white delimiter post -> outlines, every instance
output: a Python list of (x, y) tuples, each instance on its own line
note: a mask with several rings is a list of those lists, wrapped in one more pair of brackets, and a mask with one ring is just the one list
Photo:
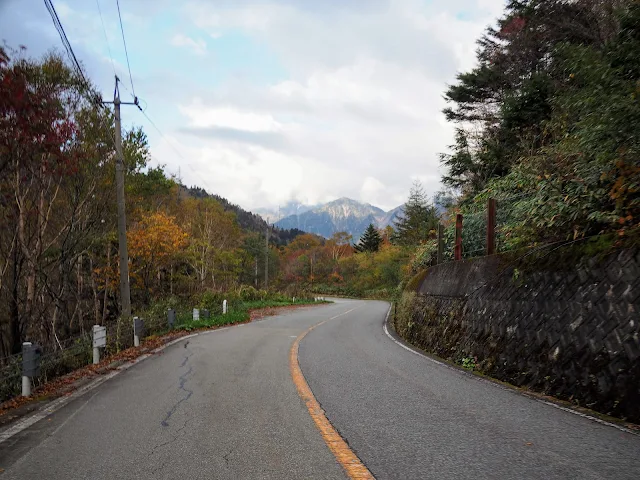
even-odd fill
[(138, 334), (140, 332), (137, 332), (135, 327), (135, 323), (138, 318), (139, 317), (134, 317), (134, 347), (138, 347), (140, 344), (140, 338)]
[[(31, 394), (31, 382), (29, 377), (23, 374), (22, 379), (22, 396), (25, 397), (29, 397)], [(32, 346), (32, 342), (23, 342), (23, 354), (24, 356), (24, 352), (27, 348)]]
[(228, 304), (226, 298), (223, 302), (223, 314), (227, 314), (227, 312)]
[(26, 376), (22, 376), (22, 396), (25, 397), (29, 397), (31, 394), (31, 383), (30, 378)]

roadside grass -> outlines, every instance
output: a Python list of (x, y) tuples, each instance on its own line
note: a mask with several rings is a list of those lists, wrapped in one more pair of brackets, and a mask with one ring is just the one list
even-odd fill
[(256, 310), (303, 305), (310, 305), (330, 302), (317, 302), (312, 299), (310, 300), (302, 299), (304, 300), (296, 300), (296, 302), (280, 300), (258, 300), (241, 302), (230, 306), (227, 314), (218, 313), (210, 316), (209, 318), (202, 318), (195, 320), (189, 317), (189, 312), (178, 315), (175, 330), (183, 330), (188, 331), (219, 326), (231, 325), (248, 321), (251, 317), (250, 312)]
[[(211, 315), (206, 319), (201, 315), (200, 320), (193, 320), (193, 310), (184, 303), (181, 304), (172, 299), (157, 303), (137, 313), (144, 321), (146, 334), (142, 339), (140, 347), (133, 347), (131, 325), (118, 323), (110, 325), (107, 330), (108, 345), (102, 352), (100, 366), (91, 365), (92, 357), (91, 339), (88, 335), (76, 340), (65, 349), (43, 356), (40, 375), (32, 380), (34, 393), (32, 397), (25, 398), (19, 397), (21, 385), (21, 356), (16, 356), (10, 364), (3, 365), (0, 371), (0, 416), (7, 411), (33, 400), (37, 397), (49, 396), (62, 385), (67, 385), (65, 378), (76, 380), (85, 375), (94, 375), (96, 369), (102, 368), (118, 359), (130, 360), (173, 339), (190, 332), (215, 328), (248, 322), (256, 317), (277, 314), (277, 308), (316, 305), (331, 302), (308, 299), (292, 299), (278, 294), (274, 299), (246, 300), (235, 299), (229, 302), (228, 312), (224, 315), (221, 308), (213, 309), (213, 302), (203, 302), (197, 305), (203, 309), (209, 306)], [(176, 321), (173, 329), (168, 326), (166, 311), (168, 307), (176, 310)]]

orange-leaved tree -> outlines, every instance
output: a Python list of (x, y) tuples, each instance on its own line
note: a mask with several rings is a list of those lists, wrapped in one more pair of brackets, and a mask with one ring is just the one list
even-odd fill
[(163, 271), (171, 270), (177, 259), (186, 247), (188, 243), (188, 234), (176, 223), (175, 218), (161, 211), (144, 213), (140, 221), (128, 232), (129, 252), (132, 261), (131, 276), (144, 290), (144, 296), (148, 297), (151, 292), (154, 278), (157, 286), (161, 288), (162, 275)]

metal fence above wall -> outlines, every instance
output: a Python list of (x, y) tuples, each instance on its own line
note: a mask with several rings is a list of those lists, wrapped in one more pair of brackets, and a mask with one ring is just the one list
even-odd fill
[(514, 248), (510, 237), (512, 225), (521, 219), (523, 206), (531, 194), (526, 194), (500, 199), (489, 198), (483, 207), (474, 211), (464, 211), (451, 217), (447, 226), (440, 224), (438, 231), (438, 243), (441, 247), (436, 263), (459, 260), (493, 254), (506, 251)]

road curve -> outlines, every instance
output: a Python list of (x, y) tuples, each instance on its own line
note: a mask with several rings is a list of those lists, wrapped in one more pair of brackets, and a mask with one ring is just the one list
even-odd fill
[(485, 380), (437, 363), (400, 347), (382, 329), (388, 306), (385, 302), (360, 302), (359, 308), (334, 322), (328, 322), (310, 332), (301, 343), (299, 354), (301, 367), (311, 389), (332, 423), (377, 479), (635, 479), (640, 479), (640, 437), (555, 408)]
[(365, 465), (379, 479), (515, 478), (520, 479), (640, 479), (640, 438), (557, 409), (407, 351), (392, 341), (382, 329), (388, 303), (340, 300), (334, 304), (301, 310), (184, 340), (120, 374), (0, 445), (0, 477), (11, 479), (175, 479), (341, 479), (348, 478), (320, 434), (292, 380), (289, 355), (295, 338), (317, 324), (299, 343), (298, 362), (305, 379), (330, 421)]
[(122, 373), (21, 433), (0, 444), (1, 479), (142, 479), (308, 479), (312, 478), (345, 479), (345, 474), (323, 441), (293, 383), (289, 366), (289, 350), (296, 337), (310, 327), (352, 308), (340, 302), (296, 311), (244, 325), (208, 333), (182, 341)]

